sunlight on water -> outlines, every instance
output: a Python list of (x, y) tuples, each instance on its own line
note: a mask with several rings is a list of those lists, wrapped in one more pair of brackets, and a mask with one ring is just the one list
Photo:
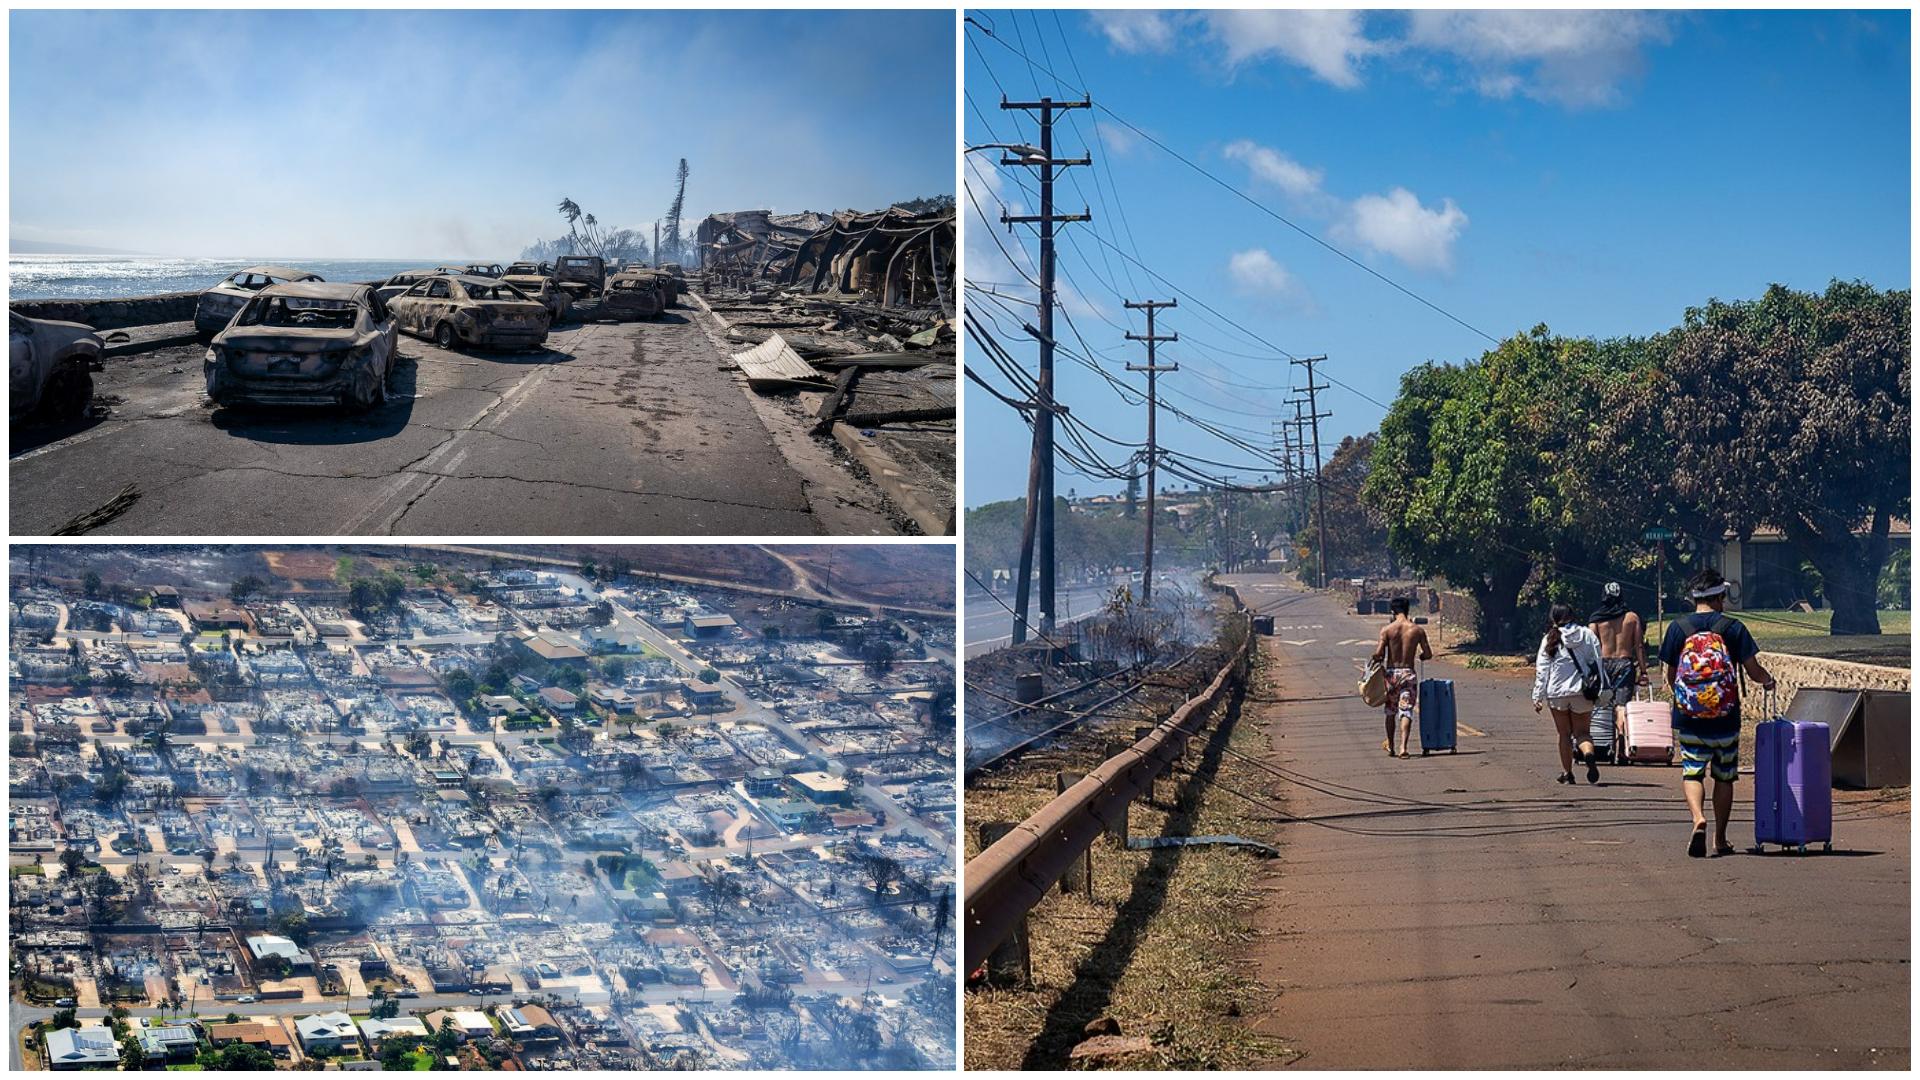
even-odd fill
[(436, 265), (433, 261), (347, 260), (283, 260), (275, 259), (225, 260), (102, 255), (14, 254), (9, 256), (10, 300), (47, 299), (107, 299), (204, 290), (244, 266), (264, 264), (282, 265), (313, 272), (330, 281), (366, 281), (382, 279), (400, 271)]

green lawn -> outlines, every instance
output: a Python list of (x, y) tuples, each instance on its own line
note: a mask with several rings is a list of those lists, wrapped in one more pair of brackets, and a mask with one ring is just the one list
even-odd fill
[(44, 868), (41, 864), (35, 863), (14, 866), (10, 867), (10, 877), (35, 876), (44, 876)]
[(204, 1071), (204, 1066), (197, 1063), (179, 1063), (166, 1066), (167, 1071)]
[[(1807, 612), (1757, 610), (1731, 612), (1744, 621), (1764, 651), (1786, 654), (1826, 658), (1873, 664), (1906, 666), (1910, 660), (1911, 610), (1887, 610), (1879, 612), (1880, 635), (1834, 635), (1830, 633), (1832, 614), (1830, 610)], [(1658, 649), (1661, 629), (1650, 626), (1649, 641), (1653, 648)]]
[(434, 1052), (421, 1048), (408, 1053), (407, 1058), (413, 1071), (432, 1071), (434, 1059)]

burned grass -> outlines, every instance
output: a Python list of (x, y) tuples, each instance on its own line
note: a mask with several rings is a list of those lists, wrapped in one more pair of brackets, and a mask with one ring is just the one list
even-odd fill
[[(1092, 898), (1055, 892), (1030, 915), (1032, 984), (1026, 988), (971, 988), (964, 1003), (967, 1069), (1059, 1068), (1234, 1069), (1288, 1057), (1287, 1046), (1249, 1030), (1239, 1020), (1257, 989), (1241, 959), (1252, 936), (1255, 889), (1267, 866), (1244, 848), (1206, 847), (1128, 850), (1105, 838), (1094, 845)], [(1270, 842), (1276, 832), (1270, 815), (1222, 789), (1265, 791), (1261, 776), (1247, 761), (1225, 754), (1225, 747), (1253, 756), (1264, 752), (1265, 732), (1245, 704), (1272, 696), (1268, 668), (1256, 667), (1248, 692), (1233, 699), (1177, 766), (1159, 781), (1153, 797), (1133, 804), (1128, 828), (1132, 836), (1234, 834)], [(1118, 720), (1033, 753), (1014, 772), (984, 781), (967, 793), (969, 857), (978, 851), (978, 823), (1022, 820), (1052, 797), (1057, 770), (1083, 771), (1100, 761), (1103, 737), (1167, 715), (1183, 698), (1179, 691), (1162, 686), (1128, 707), (1135, 719)], [(1088, 1043), (1092, 1033), (1119, 1035)]]

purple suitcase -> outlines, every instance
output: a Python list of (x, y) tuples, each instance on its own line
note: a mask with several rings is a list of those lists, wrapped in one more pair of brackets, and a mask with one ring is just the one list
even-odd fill
[(1822, 843), (1824, 851), (1832, 851), (1832, 780), (1830, 730), (1827, 724), (1770, 719), (1755, 725), (1755, 853), (1762, 853), (1766, 844), (1772, 843), (1804, 853), (1810, 843)]

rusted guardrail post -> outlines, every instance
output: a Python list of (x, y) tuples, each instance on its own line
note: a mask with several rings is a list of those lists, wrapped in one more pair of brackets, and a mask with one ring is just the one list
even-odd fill
[[(1079, 892), (1090, 902), (1093, 898), (1093, 882), (1092, 851), (1089, 847), (1068, 869), (1061, 877), (1060, 887), (1063, 894)], [(1085, 773), (1061, 771), (1056, 774), (1056, 794), (1063, 794), (1084, 777)]]
[[(1032, 982), (1027, 916), (1022, 914), (1012, 932), (987, 955), (984, 966), (986, 981), (991, 985), (1002, 987), (1026, 987)], [(1017, 827), (1010, 822), (988, 822), (980, 824), (978, 833), (982, 850), (989, 848)]]

